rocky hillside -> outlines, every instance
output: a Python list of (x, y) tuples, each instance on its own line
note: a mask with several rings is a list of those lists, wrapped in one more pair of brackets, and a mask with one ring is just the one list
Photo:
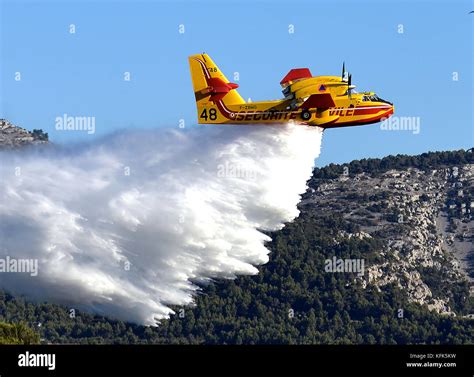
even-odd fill
[[(341, 233), (334, 239), (335, 243), (346, 237), (376, 238), (384, 243), (379, 253), (381, 260), (369, 266), (367, 275), (361, 278), (364, 287), (370, 284), (380, 287), (393, 282), (406, 293), (410, 301), (426, 305), (430, 309), (442, 314), (456, 315), (452, 298), (453, 283), (469, 280), (473, 294), (474, 278), (474, 163), (452, 163), (430, 168), (409, 167), (404, 169), (390, 169), (381, 173), (368, 171), (352, 173), (350, 165), (342, 167), (342, 173), (331, 178), (317, 177), (312, 179), (310, 189), (301, 204), (302, 211), (321, 211), (341, 214), (345, 220), (358, 226), (360, 232), (356, 234)], [(472, 162), (472, 153), (468, 153)]]
[(29, 145), (48, 143), (48, 134), (36, 129), (31, 132), (24, 129), (20, 127), (15, 126), (5, 119), (0, 119), (0, 148), (16, 148)]

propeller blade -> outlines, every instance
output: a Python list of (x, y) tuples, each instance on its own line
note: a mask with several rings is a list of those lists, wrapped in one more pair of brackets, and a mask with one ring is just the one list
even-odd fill
[(343, 62), (342, 71), (342, 75), (341, 77), (343, 81), (345, 77), (345, 62)]
[(349, 90), (347, 90), (349, 98), (351, 98), (352, 91), (351, 88), (352, 76), (349, 72), (348, 77), (348, 82), (347, 80), (348, 89)]

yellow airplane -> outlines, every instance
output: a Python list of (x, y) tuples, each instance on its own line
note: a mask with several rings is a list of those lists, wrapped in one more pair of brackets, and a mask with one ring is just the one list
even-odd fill
[(203, 124), (258, 124), (285, 123), (289, 122), (325, 128), (343, 127), (375, 123), (392, 115), (394, 111), (393, 104), (380, 98), (373, 92), (358, 93), (354, 91), (355, 86), (351, 85), (351, 75), (346, 75), (344, 63), (341, 76), (321, 76), (313, 77), (308, 68), (301, 68), (293, 69), (280, 81), (284, 98), (279, 100), (252, 102), (245, 102), (236, 89), (238, 85), (230, 82), (207, 54), (198, 54), (189, 57), (189, 61), (198, 114), (198, 123)]

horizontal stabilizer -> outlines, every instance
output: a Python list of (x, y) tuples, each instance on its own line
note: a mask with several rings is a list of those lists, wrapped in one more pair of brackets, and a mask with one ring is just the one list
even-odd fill
[(213, 78), (207, 79), (209, 86), (208, 90), (210, 91), (211, 95), (210, 100), (215, 102), (221, 99), (230, 91), (234, 89), (238, 88), (238, 84), (230, 83), (225, 83), (222, 79), (215, 77), (217, 78)]
[(321, 109), (322, 108), (329, 108), (334, 107), (336, 106), (332, 97), (329, 93), (324, 93), (320, 94), (314, 94), (309, 97), (308, 98), (300, 107), (306, 109), (317, 108)]

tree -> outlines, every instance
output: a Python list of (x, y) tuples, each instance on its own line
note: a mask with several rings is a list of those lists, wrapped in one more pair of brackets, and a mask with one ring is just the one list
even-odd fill
[(39, 335), (31, 329), (23, 322), (18, 323), (14, 324), (9, 324), (4, 322), (0, 322), (0, 344), (12, 344), (23, 345), (38, 344), (40, 340)]

